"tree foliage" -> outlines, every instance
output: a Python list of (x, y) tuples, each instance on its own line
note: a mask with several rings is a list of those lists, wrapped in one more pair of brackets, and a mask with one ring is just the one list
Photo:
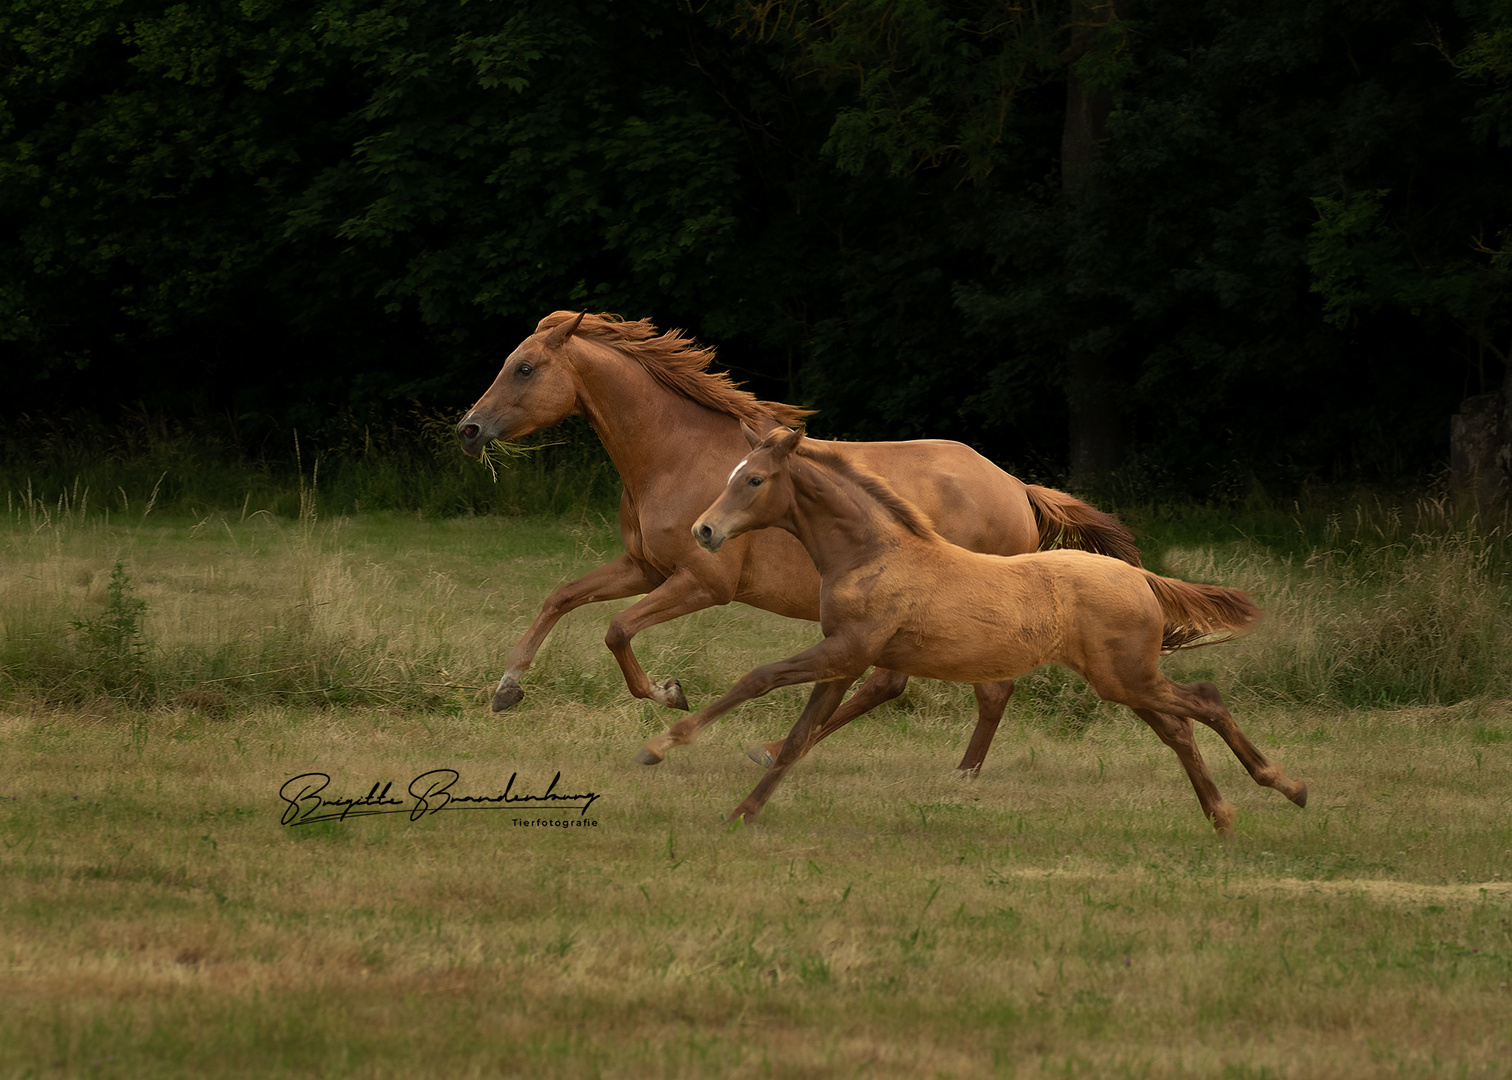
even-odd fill
[[(1330, 0), (1219, 5), (1203, 0), (1078, 0), (1028, 6), (1003, 0), (500, 0), (494, 3), (340, 0), (12, 0), (0, 17), (0, 338), (15, 369), (13, 409), (144, 401), (168, 408), (225, 410), (248, 431), (411, 399), (456, 407), (476, 394), (498, 356), (550, 309), (584, 306), (686, 327), (721, 346), (721, 357), (761, 392), (819, 406), (818, 431), (863, 437), (955, 436), (1017, 466), (1055, 475), (1066, 463), (1074, 357), (1097, 357), (1132, 473), (1200, 492), (1319, 476), (1403, 477), (1443, 459), (1446, 418), (1461, 397), (1502, 384), (1508, 345), (1507, 230), (1512, 227), (1512, 4), (1507, 0)], [(1077, 151), (1067, 110), (1079, 94), (1099, 110)]]

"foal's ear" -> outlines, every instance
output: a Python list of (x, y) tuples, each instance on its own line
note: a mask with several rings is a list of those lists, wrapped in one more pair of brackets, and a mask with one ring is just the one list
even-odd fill
[(553, 349), (559, 348), (564, 345), (578, 328), (587, 312), (580, 312), (574, 319), (560, 323), (549, 332), (543, 342), (545, 347)]
[(804, 437), (804, 429), (801, 427), (789, 432), (774, 444), (773, 449), (775, 459), (780, 461), (786, 458), (797, 446)]
[(743, 421), (740, 424), (741, 431), (749, 445), (754, 449), (758, 448), (763, 441), (762, 436)]

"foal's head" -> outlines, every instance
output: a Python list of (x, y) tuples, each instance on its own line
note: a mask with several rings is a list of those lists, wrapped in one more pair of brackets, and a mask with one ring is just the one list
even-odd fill
[(787, 465), (790, 456), (804, 438), (803, 430), (791, 430), (778, 426), (763, 438), (742, 423), (742, 431), (753, 449), (733, 470), (721, 495), (692, 526), (693, 535), (700, 546), (710, 552), (717, 552), (725, 541), (748, 531), (772, 525), (779, 520), (792, 504), (792, 480)]
[(543, 320), (536, 333), (524, 340), (507, 359), (493, 383), (455, 428), (465, 452), (476, 457), (495, 439), (508, 441), (554, 425), (578, 411), (578, 388), (575, 374), (564, 350), (584, 317), (559, 311)]

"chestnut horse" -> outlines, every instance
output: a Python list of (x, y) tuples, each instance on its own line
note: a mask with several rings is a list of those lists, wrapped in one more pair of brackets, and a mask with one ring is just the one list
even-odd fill
[[(650, 322), (559, 311), (541, 320), (536, 331), (512, 352), (491, 386), (456, 427), (464, 450), (477, 457), (492, 440), (512, 440), (558, 423), (570, 415), (583, 415), (598, 434), (624, 483), (619, 513), (624, 554), (552, 593), (510, 656), (492, 702), (495, 712), (511, 707), (524, 697), (520, 682), (547, 634), (564, 614), (587, 603), (646, 594), (611, 620), (606, 638), (633, 696), (687, 710), (687, 700), (676, 679), (651, 680), (630, 648), (636, 632), (692, 612), (736, 600), (787, 616), (815, 621), (820, 618), (820, 578), (801, 544), (778, 529), (754, 534), (711, 556), (695, 544), (688, 527), (723, 488), (727, 476), (749, 450), (740, 430), (742, 421), (761, 431), (809, 416), (809, 410), (755, 399), (724, 375), (706, 371), (714, 353), (673, 331), (660, 335)], [(1085, 547), (1139, 564), (1133, 537), (1114, 519), (1063, 493), (1023, 483), (960, 443), (933, 441), (827, 444), (833, 453), (885, 476), (929, 515), (951, 541), (977, 551), (1011, 555), (1055, 543)], [(979, 769), (1013, 686), (1011, 681), (989, 681), (976, 686), (980, 720), (959, 769), (970, 774)], [(880, 668), (827, 724), (823, 735), (903, 691), (907, 677)], [(759, 761), (780, 751), (781, 742), (752, 750)]]
[(1221, 797), (1194, 743), (1192, 717), (1218, 732), (1258, 784), (1278, 789), (1299, 807), (1306, 803), (1306, 785), (1290, 780), (1247, 739), (1210, 683), (1176, 684), (1161, 673), (1156, 662), (1162, 653), (1203, 643), (1214, 634), (1245, 630), (1261, 615), (1244, 593), (1169, 579), (1105, 556), (1070, 549), (1002, 557), (970, 552), (944, 539), (917, 508), (847, 458), (807, 441), (799, 431), (773, 430), (763, 438), (746, 428), (752, 451), (731, 473), (724, 491), (692, 527), (697, 542), (711, 553), (751, 531), (774, 525), (797, 538), (813, 558), (822, 579), (822, 642), (792, 657), (754, 669), (712, 705), (647, 743), (638, 760), (655, 765), (671, 747), (692, 741), (699, 729), (739, 704), (783, 685), (817, 683), (775, 763), (731, 818), (754, 818), (786, 770), (812, 746), (815, 727), (824, 723), (850, 684), (872, 664), (909, 675), (972, 682), (1012, 679), (1049, 662), (1079, 672), (1101, 698), (1128, 705), (1175, 751), (1193, 784), (1203, 811), (1221, 835), (1230, 835), (1234, 809)]

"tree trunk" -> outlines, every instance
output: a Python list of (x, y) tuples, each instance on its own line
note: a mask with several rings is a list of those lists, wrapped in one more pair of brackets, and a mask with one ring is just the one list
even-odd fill
[(1072, 486), (1085, 487), (1118, 466), (1122, 459), (1124, 432), (1118, 387), (1112, 378), (1112, 363), (1107, 355), (1072, 349), (1067, 354), (1067, 394), (1070, 434), (1070, 474)]

